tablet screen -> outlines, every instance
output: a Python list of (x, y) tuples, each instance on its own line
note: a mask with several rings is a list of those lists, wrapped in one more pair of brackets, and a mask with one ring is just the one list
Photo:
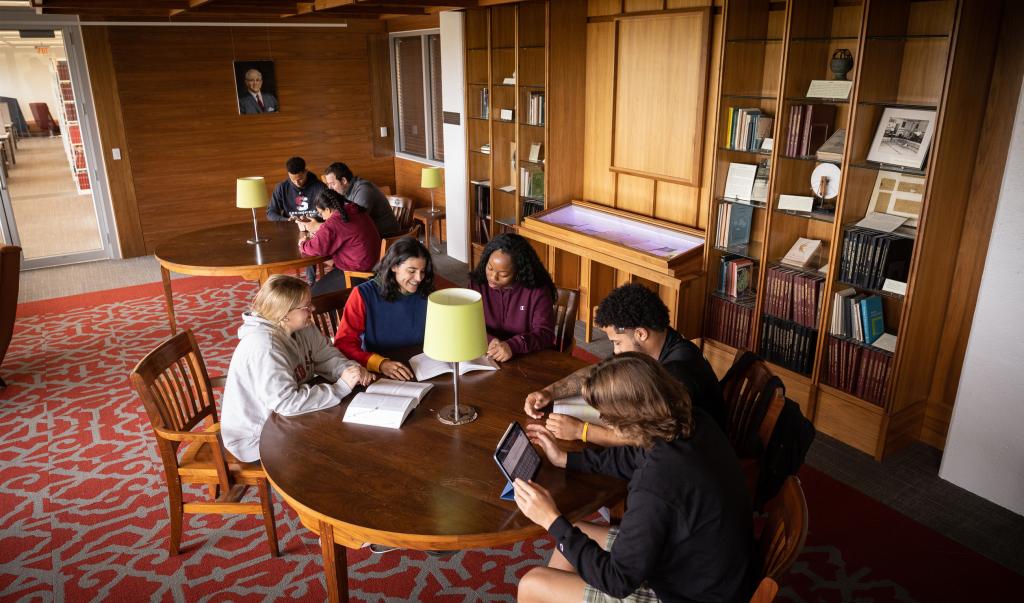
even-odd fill
[(512, 422), (498, 444), (494, 457), (503, 473), (510, 482), (517, 478), (529, 481), (535, 476), (540, 466), (541, 459), (539, 454), (532, 446), (526, 433), (517, 422)]

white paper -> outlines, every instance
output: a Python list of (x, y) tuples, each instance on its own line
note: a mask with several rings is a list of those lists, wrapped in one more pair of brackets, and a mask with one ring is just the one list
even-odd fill
[(756, 174), (757, 166), (752, 164), (730, 163), (727, 178), (724, 195), (726, 198), (740, 200), (750, 201), (753, 186)]
[[(453, 373), (451, 363), (439, 361), (431, 358), (422, 353), (411, 358), (409, 363), (418, 381), (423, 381), (445, 373)], [(499, 369), (499, 365), (493, 360), (484, 355), (469, 361), (459, 362), (459, 374), (463, 375), (470, 371), (485, 370), (491, 371)]]
[(906, 295), (907, 287), (907, 283), (886, 278), (884, 282), (882, 290), (888, 292), (901, 295)]
[(769, 151), (773, 150), (773, 138), (765, 138), (762, 142), (760, 150), (765, 151)]
[(414, 398), (418, 404), (434, 385), (430, 383), (405, 382), (383, 378), (378, 380), (365, 389), (366, 393)]
[(904, 224), (908, 218), (885, 213), (871, 212), (855, 225), (858, 226), (884, 232), (892, 232)]
[(789, 195), (780, 195), (778, 203), (778, 209), (805, 212), (811, 212), (813, 208), (814, 198), (809, 196)]
[(582, 396), (573, 396), (567, 398), (557, 399), (553, 401), (553, 413), (566, 415), (593, 424), (602, 426), (605, 424), (601, 421), (599, 412), (593, 407), (586, 403)]
[(812, 80), (807, 92), (806, 97), (811, 98), (848, 99), (853, 83), (854, 82), (847, 80)]
[(810, 239), (800, 237), (781, 261), (782, 263), (800, 267), (805, 267), (815, 256), (822, 244), (822, 240)]
[(416, 398), (409, 397), (386, 395), (363, 392), (356, 395), (349, 404), (343, 418), (343, 422), (398, 429), (403, 421), (417, 404)]
[(499, 116), (501, 120), (511, 121), (513, 118), (513, 109), (500, 109)]
[(896, 349), (897, 338), (895, 335), (888, 333), (884, 333), (871, 344), (874, 347), (887, 351), (894, 354)]
[(540, 159), (541, 143), (532, 143), (529, 154), (529, 160), (533, 162), (538, 162)]

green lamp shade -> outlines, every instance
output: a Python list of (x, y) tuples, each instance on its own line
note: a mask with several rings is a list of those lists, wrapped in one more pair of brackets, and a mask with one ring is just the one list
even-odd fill
[(469, 289), (451, 288), (434, 292), (428, 298), (423, 350), (428, 357), (442, 362), (459, 362), (471, 360), (484, 354), (487, 350), (487, 338), (481, 294)]
[(422, 168), (421, 175), (421, 188), (428, 189), (437, 188), (441, 186), (442, 182), (442, 176), (441, 169), (437, 167), (428, 167), (426, 168)]
[(245, 177), (237, 179), (236, 190), (236, 206), (239, 208), (261, 208), (268, 206), (268, 200), (264, 177)]

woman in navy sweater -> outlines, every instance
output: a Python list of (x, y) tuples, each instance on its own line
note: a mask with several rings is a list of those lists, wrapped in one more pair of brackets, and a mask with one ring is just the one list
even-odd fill
[(527, 431), (554, 465), (572, 470), (611, 475), (628, 481), (625, 515), (617, 528), (583, 522), (573, 525), (559, 513), (549, 492), (537, 483), (515, 480), (515, 500), (521, 511), (555, 537), (556, 549), (547, 567), (533, 569), (519, 582), (519, 601), (608, 601), (633, 595), (632, 601), (747, 602), (751, 594), (754, 568), (752, 514), (740, 466), (726, 437), (706, 412), (692, 407), (688, 391), (651, 357), (630, 351), (600, 362), (584, 383), (582, 396), (599, 411), (606, 424), (635, 445), (567, 453), (561, 450), (542, 425), (529, 425)]
[(398, 380), (410, 380), (414, 378), (412, 370), (405, 364), (390, 359), (385, 355), (394, 348), (422, 345), (424, 335), (427, 297), (434, 289), (434, 275), (429, 251), (416, 239), (406, 237), (394, 243), (374, 269), (374, 278), (354, 288), (346, 304), (334, 344), (346, 357), (357, 361), (370, 370)]
[(553, 304), (556, 294), (555, 285), (533, 248), (525, 238), (517, 234), (505, 233), (493, 238), (487, 245), (476, 268), (470, 274), (470, 287), (482, 294), (485, 320), (489, 336), (488, 356), (497, 361), (506, 361), (514, 356), (552, 347), (554, 340)]

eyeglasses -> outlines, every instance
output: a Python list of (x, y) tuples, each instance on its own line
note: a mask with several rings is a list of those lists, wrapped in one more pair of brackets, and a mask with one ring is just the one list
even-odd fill
[(302, 306), (296, 307), (291, 309), (291, 311), (298, 310), (305, 310), (310, 313), (314, 313), (315, 311), (315, 307), (311, 305), (304, 305), (306, 306)]

